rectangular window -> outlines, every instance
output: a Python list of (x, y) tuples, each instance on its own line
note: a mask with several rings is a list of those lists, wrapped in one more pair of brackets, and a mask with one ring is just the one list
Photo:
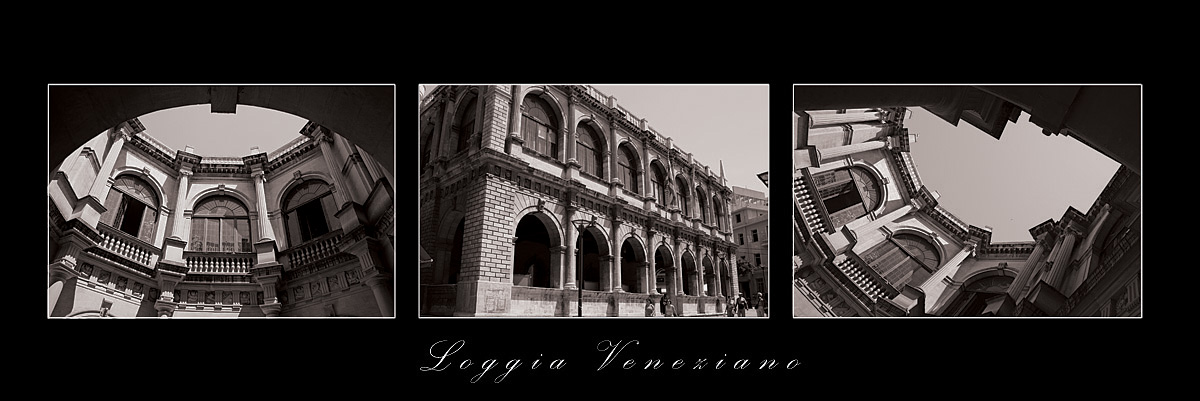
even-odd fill
[(756, 229), (752, 229), (751, 232), (752, 242), (758, 242), (759, 239), (758, 234)]
[(744, 245), (744, 234), (742, 233), (738, 233), (738, 241), (739, 245)]
[(754, 254), (755, 266), (761, 266), (761, 254), (757, 253)]
[(740, 223), (741, 221), (741, 217), (740, 213), (736, 213), (738, 214), (735, 214), (735, 222)]

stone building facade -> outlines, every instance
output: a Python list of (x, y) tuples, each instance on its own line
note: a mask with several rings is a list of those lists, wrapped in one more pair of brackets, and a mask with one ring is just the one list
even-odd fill
[(721, 173), (709, 168), (610, 97), (587, 85), (442, 85), (423, 93), (419, 108), (420, 196), (420, 315), (425, 316), (646, 316), (646, 303), (654, 304), (658, 316), (668, 300), (681, 316), (723, 314), (726, 297), (737, 294), (738, 277), (733, 258), (737, 247), (731, 240), (730, 205), (732, 194)]
[(967, 224), (938, 204), (938, 193), (924, 186), (908, 152), (912, 138), (903, 126), (904, 107), (800, 111), (794, 112), (796, 140), (792, 189), (794, 194), (793, 316), (809, 317), (830, 316), (1140, 316), (1140, 179), (1129, 169), (1121, 167), (1087, 214), (1070, 208), (1059, 221), (1049, 220), (1029, 230), (1035, 241), (992, 243), (990, 229)]
[(95, 136), (52, 170), (48, 187), (49, 241), (48, 317), (364, 317), (393, 316), (394, 217), (393, 176), (367, 152), (326, 128), (309, 122), (294, 140), (267, 154), (253, 147), (247, 157), (199, 156), (190, 147), (174, 151), (151, 136), (136, 118)]

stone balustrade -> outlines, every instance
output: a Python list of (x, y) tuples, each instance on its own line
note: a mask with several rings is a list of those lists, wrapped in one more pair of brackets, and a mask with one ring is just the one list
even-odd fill
[(340, 229), (307, 242), (291, 248), (281, 253), (285, 255), (288, 262), (289, 270), (293, 270), (308, 265), (318, 262), (322, 260), (336, 255), (340, 253), (339, 245), (344, 235)]
[(826, 224), (825, 219), (815, 202), (821, 201), (813, 195), (808, 184), (803, 176), (798, 175), (794, 177), (793, 190), (798, 211), (801, 215), (802, 219), (813, 234), (829, 232), (829, 224)]
[(107, 250), (113, 254), (129, 260), (143, 266), (150, 267), (154, 266), (157, 262), (160, 255), (160, 250), (145, 242), (132, 236), (104, 224), (99, 224), (100, 246)]
[(255, 263), (255, 256), (252, 254), (230, 254), (208, 253), (200, 253), (186, 252), (184, 257), (188, 270), (189, 274), (199, 273), (204, 274), (248, 274), (251, 268)]

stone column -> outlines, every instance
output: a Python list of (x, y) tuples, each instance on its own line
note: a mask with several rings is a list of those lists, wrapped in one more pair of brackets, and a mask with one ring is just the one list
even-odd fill
[(394, 316), (392, 301), (393, 297), (390, 285), (391, 277), (387, 275), (375, 275), (364, 280), (366, 285), (370, 287), (377, 303), (381, 316), (390, 317)]
[[(612, 291), (615, 292), (624, 292), (622, 288), (622, 260), (620, 251), (621, 249), (621, 242), (614, 240), (612, 246), (613, 251), (612, 252), (613, 261), (611, 265)], [(613, 227), (613, 232), (617, 233), (617, 227)]]
[(649, 251), (646, 257), (645, 271), (643, 273), (645, 280), (644, 280), (643, 292), (647, 294), (652, 294), (656, 293), (655, 256), (657, 252), (657, 246), (655, 245), (654, 238), (656, 234), (652, 231), (648, 231), (647, 240), (647, 246)]
[(274, 240), (274, 235), (272, 226), (268, 218), (268, 212), (265, 191), (265, 183), (266, 179), (264, 171), (258, 169), (251, 174), (255, 185), (256, 205), (258, 212), (259, 236), (259, 241), (268, 240)]
[(809, 114), (809, 120), (808, 124), (810, 128), (820, 125), (840, 124), (869, 121), (879, 121), (881, 117), (882, 112), (876, 111), (871, 112), (853, 113), (844, 113), (840, 114), (834, 113), (817, 113)]
[(604, 256), (599, 256), (598, 259), (600, 266), (599, 291), (608, 292), (613, 292), (613, 273), (614, 259), (618, 259), (609, 254)]
[(564, 236), (566, 243), (566, 251), (565, 249), (566, 262), (563, 267), (564, 277), (563, 288), (570, 290), (578, 289), (576, 281), (576, 248), (577, 235), (575, 232), (576, 228), (572, 222), (574, 214), (574, 207), (568, 206), (562, 223), (564, 228)]
[(523, 123), (521, 109), (521, 104), (523, 100), (521, 93), (522, 89), (522, 85), (512, 85), (511, 92), (511, 100), (509, 120), (509, 141), (510, 147), (506, 149), (506, 153), (519, 159), (523, 159), (523, 149), (524, 139), (522, 133), (522, 125)]
[[(451, 131), (452, 120), (452, 115), (454, 112), (455, 103), (453, 86), (444, 91), (445, 100), (442, 111), (442, 123), (439, 129), (434, 149), (436, 149), (436, 154), (431, 157), (437, 159), (453, 152), (449, 152), (444, 149), (445, 144), (443, 142), (448, 138)], [(341, 171), (339, 169), (334, 171)]]
[(935, 300), (935, 304), (931, 306), (927, 305), (928, 311), (920, 311), (924, 313), (936, 311), (948, 300), (941, 296), (946, 291), (947, 287), (946, 278), (951, 277), (957, 273), (959, 267), (966, 258), (973, 255), (977, 245), (973, 243), (966, 243), (949, 261), (945, 262), (927, 279), (918, 286), (925, 295), (927, 300)]
[(348, 202), (353, 201), (351, 194), (347, 192), (351, 190), (343, 184), (341, 177), (341, 166), (336, 160), (331, 143), (333, 139), (330, 133), (323, 127), (318, 127), (312, 138), (317, 141), (330, 176), (333, 182), (333, 187), (331, 189), (337, 203), (339, 210)]
[(564, 254), (566, 251), (566, 247), (562, 246), (555, 246), (550, 248), (551, 255), (550, 278), (550, 288), (564, 289), (564, 270), (567, 269), (563, 266), (565, 261)]
[(652, 174), (650, 166), (650, 157), (649, 144), (647, 140), (642, 140), (642, 154), (640, 158), (641, 176), (641, 186), (643, 195), (655, 200), (647, 200), (643, 206), (644, 210), (651, 211), (653, 207), (653, 203), (662, 203), (663, 199), (657, 199), (657, 195), (651, 187), (651, 180), (650, 175)]
[(1080, 233), (1073, 227), (1064, 227), (1062, 242), (1058, 245), (1059, 251), (1055, 257), (1049, 274), (1045, 281), (1061, 293), (1065, 290), (1062, 287), (1066, 273), (1070, 267), (1072, 257), (1074, 252), (1073, 248), (1077, 237)]
[(1008, 297), (1014, 300), (1018, 300), (1023, 293), (1033, 272), (1038, 269), (1045, 249), (1045, 243), (1046, 235), (1044, 234), (1036, 240), (1034, 249), (1026, 261), (1023, 268), (1018, 274), (1010, 286), (1007, 292)]
[[(49, 278), (47, 312), (47, 317), (51, 316), (58, 303), (62, 291), (67, 283), (80, 277), (74, 269), (75, 264), (72, 256), (70, 263), (55, 263), (50, 265), (49, 272)], [(66, 262), (65, 258), (59, 262)]]
[(576, 169), (581, 166), (576, 157), (576, 150), (577, 142), (576, 137), (577, 133), (576, 131), (575, 110), (576, 98), (574, 94), (570, 94), (568, 98), (567, 121), (564, 122), (564, 137), (561, 143), (565, 148), (563, 153), (565, 156), (568, 165), (574, 165)]
[(723, 286), (724, 280), (722, 279), (721, 264), (721, 257), (719, 252), (714, 259), (715, 260), (713, 266), (714, 272), (714, 286), (716, 287), (714, 291), (715, 296), (721, 297), (724, 295)]
[(185, 211), (187, 204), (187, 194), (189, 190), (189, 178), (193, 173), (188, 165), (180, 166), (177, 194), (175, 200), (175, 207), (172, 226), (172, 234), (163, 241), (163, 255), (159, 262), (172, 265), (178, 270), (186, 268), (186, 263), (182, 254), (186, 248), (190, 237), (186, 229)]
[(824, 149), (816, 149), (820, 156), (820, 160), (824, 162), (854, 154), (882, 148), (886, 145), (886, 142), (881, 140), (874, 140), (850, 145)]

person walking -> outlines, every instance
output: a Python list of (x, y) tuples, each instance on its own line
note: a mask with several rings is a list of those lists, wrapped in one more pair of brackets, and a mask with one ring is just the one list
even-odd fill
[(670, 300), (666, 301), (664, 316), (668, 317), (672, 317), (676, 316), (675, 308), (673, 306)]
[(652, 300), (648, 297), (647, 300), (645, 307), (645, 316), (648, 317), (653, 317), (655, 314), (655, 309)]
[(756, 312), (758, 317), (762, 317), (765, 316), (765, 300), (763, 295), (760, 291), (756, 296), (756, 302), (755, 306)]
[(727, 317), (731, 317), (735, 316), (736, 307), (735, 302), (731, 296), (726, 296), (726, 304), (725, 306)]
[(745, 317), (745, 312), (748, 306), (745, 298), (739, 293), (737, 303), (737, 312), (739, 317)]

